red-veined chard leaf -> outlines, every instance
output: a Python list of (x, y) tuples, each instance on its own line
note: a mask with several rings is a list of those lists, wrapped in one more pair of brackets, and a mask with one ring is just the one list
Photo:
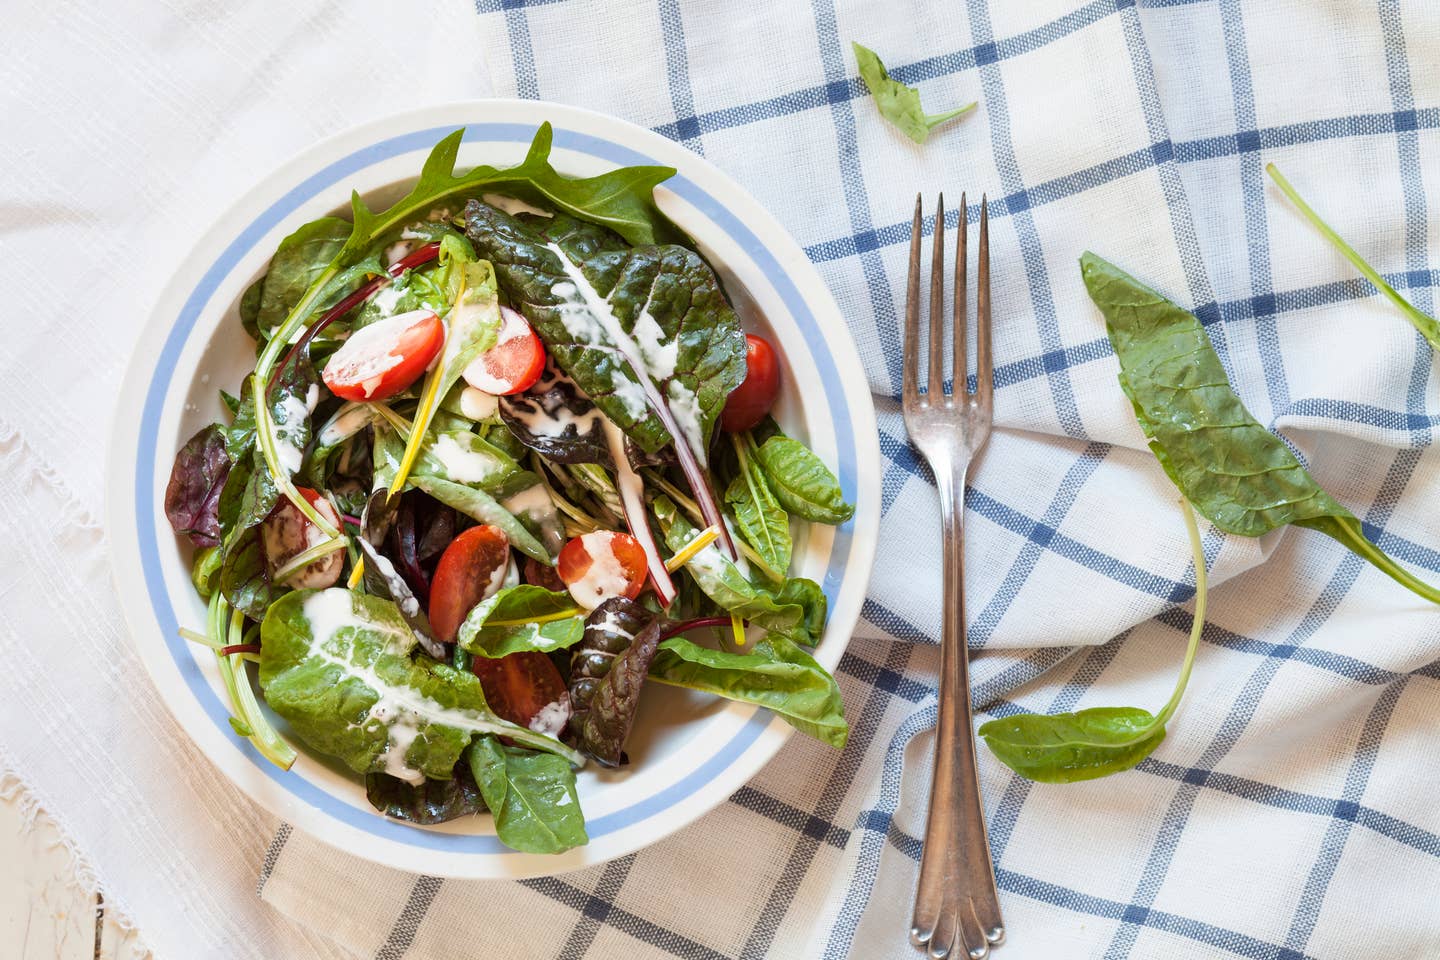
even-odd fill
[(570, 693), (573, 712), (569, 725), (579, 748), (605, 766), (613, 767), (625, 763), (624, 745), (634, 721), (639, 697), (658, 644), (663, 622), (636, 601), (614, 596), (600, 605), (587, 617), (582, 640), (572, 651)]
[(193, 435), (176, 455), (164, 497), (165, 513), (176, 533), (188, 537), (198, 548), (218, 545), (222, 533), (219, 512), (220, 499), (232, 464), (227, 453), (225, 431), (218, 424), (210, 424)]
[(428, 778), (418, 785), (383, 773), (370, 773), (365, 776), (367, 798), (374, 808), (387, 816), (401, 821), (425, 825), (439, 824), (465, 816), (482, 813), (487, 809), (482, 793), (474, 778), (467, 759), (455, 764), (452, 778), (441, 780)]

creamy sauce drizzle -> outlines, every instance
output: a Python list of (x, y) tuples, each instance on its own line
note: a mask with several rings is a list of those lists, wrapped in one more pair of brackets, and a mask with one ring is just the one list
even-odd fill
[(500, 194), (489, 193), (482, 194), (481, 198), (485, 203), (502, 211), (511, 216), (524, 213), (549, 218), (554, 216), (553, 212), (530, 204), (520, 199)]
[(452, 481), (463, 483), (481, 483), (502, 467), (499, 460), (489, 453), (464, 446), (457, 440), (457, 436), (470, 438), (470, 434), (441, 433), (425, 451), (438, 462)]

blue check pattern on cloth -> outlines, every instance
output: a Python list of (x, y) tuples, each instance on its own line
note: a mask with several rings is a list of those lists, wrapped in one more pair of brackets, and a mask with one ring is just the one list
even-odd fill
[[(841, 754), (799, 738), (716, 813), (644, 852), (577, 874), (504, 886), (394, 875), (363, 919), (345, 897), (325, 911), (325, 889), (348, 889), (328, 852), (284, 828), (267, 858), (261, 895), (364, 955), (446, 957), (517, 950), (558, 957), (913, 957), (905, 936), (923, 823), (935, 702), (939, 545), (933, 483), (899, 420), (900, 314), (913, 195), (967, 191), (973, 225), (982, 191), (991, 198), (996, 344), (996, 433), (969, 490), (968, 593), (980, 717), (1123, 704), (1156, 708), (1167, 697), (1191, 623), (1193, 576), (1174, 491), (1150, 455), (1115, 380), (1116, 364), (1075, 262), (1086, 248), (1110, 258), (1199, 314), (1251, 412), (1273, 427), (1389, 553), (1436, 579), (1440, 525), (1427, 505), (1440, 480), (1430, 448), (1439, 405), (1431, 349), (1283, 200), (1263, 172), (1273, 160), (1398, 290), (1433, 312), (1430, 197), (1440, 186), (1440, 11), (1415, 3), (1320, 0), (1037, 0), (1025, 3), (823, 0), (726, 5), (699, 0), (477, 0), (482, 47), (499, 93), (580, 104), (624, 116), (682, 142), (738, 179), (796, 235), (835, 293), (862, 353), (880, 418), (884, 512), (879, 557), (861, 625), (840, 667), (853, 741)], [(1440, 887), (1440, 759), (1432, 722), (1440, 708), (1440, 634), (1436, 611), (1327, 539), (1301, 530), (1246, 541), (1207, 531), (1212, 610), (1189, 692), (1164, 744), (1133, 773), (1068, 787), (1029, 784), (982, 755), (983, 785), (1012, 958), (1244, 957), (1273, 959), (1440, 956), (1432, 893)], [(917, 148), (880, 119), (856, 74), (850, 40), (872, 46), (933, 111), (977, 99), (980, 108)]]

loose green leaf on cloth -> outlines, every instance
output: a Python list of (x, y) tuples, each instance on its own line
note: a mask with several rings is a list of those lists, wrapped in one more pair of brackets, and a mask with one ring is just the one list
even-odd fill
[(923, 108), (918, 90), (892, 79), (876, 53), (858, 43), (851, 41), (861, 77), (872, 95), (880, 114), (918, 144), (923, 144), (935, 127), (963, 114), (974, 108), (978, 102), (973, 102), (957, 109), (939, 114), (927, 114)]
[(1440, 591), (1409, 573), (1364, 536), (1359, 519), (1327, 494), (1300, 464), (1288, 447), (1252, 417), (1232, 388), (1200, 320), (1103, 259), (1088, 251), (1081, 259), (1083, 277), (1091, 297), (1105, 317), (1107, 332), (1120, 364), (1119, 381), (1154, 452), (1168, 476), (1200, 513), (1224, 531), (1254, 538), (1288, 524), (1311, 528), (1330, 536), (1415, 593), (1440, 604)]

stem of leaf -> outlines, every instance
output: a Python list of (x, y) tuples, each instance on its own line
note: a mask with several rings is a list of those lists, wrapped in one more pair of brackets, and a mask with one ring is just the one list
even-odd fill
[(1194, 512), (1187, 500), (1181, 499), (1180, 503), (1190, 542), (1196, 574), (1196, 603), (1190, 635), (1181, 672), (1172, 695), (1169, 700), (1157, 715), (1154, 726), (1163, 726), (1177, 709), (1189, 680), (1205, 621), (1207, 598), (1207, 571), (1203, 546)]
[(312, 563), (332, 553), (344, 548), (347, 544), (347, 538), (338, 536), (322, 542), (294, 556), (275, 572), (272, 579), (277, 583), (284, 583), (291, 575)]
[(252, 396), (257, 398), (255, 403), (256, 435), (261, 451), (273, 481), (286, 498), (299, 509), (304, 516), (331, 539), (340, 535), (338, 530), (311, 505), (296, 489), (288, 473), (280, 467), (275, 445), (274, 426), (270, 418), (270, 411), (267, 403), (262, 400), (266, 382), (258, 372), (252, 379)]
[[(647, 469), (645, 473), (646, 480), (664, 492), (696, 524), (706, 524), (705, 518), (695, 501), (655, 471)], [(757, 567), (771, 582), (783, 582), (784, 577), (772, 570), (752, 547), (741, 538), (734, 538), (734, 542), (748, 562)]]
[[(1342, 542), (1354, 552), (1367, 560), (1400, 584), (1433, 603), (1440, 604), (1440, 590), (1420, 580), (1399, 565), (1361, 533), (1358, 520), (1336, 518), (1333, 527), (1337, 528), (1343, 536)], [(1322, 527), (1322, 532), (1330, 532)]]
[(1373, 284), (1405, 314), (1412, 324), (1435, 348), (1440, 349), (1440, 323), (1414, 306), (1403, 297), (1342, 238), (1304, 201), (1272, 162), (1266, 166), (1266, 170), (1279, 187), (1316, 229)]

